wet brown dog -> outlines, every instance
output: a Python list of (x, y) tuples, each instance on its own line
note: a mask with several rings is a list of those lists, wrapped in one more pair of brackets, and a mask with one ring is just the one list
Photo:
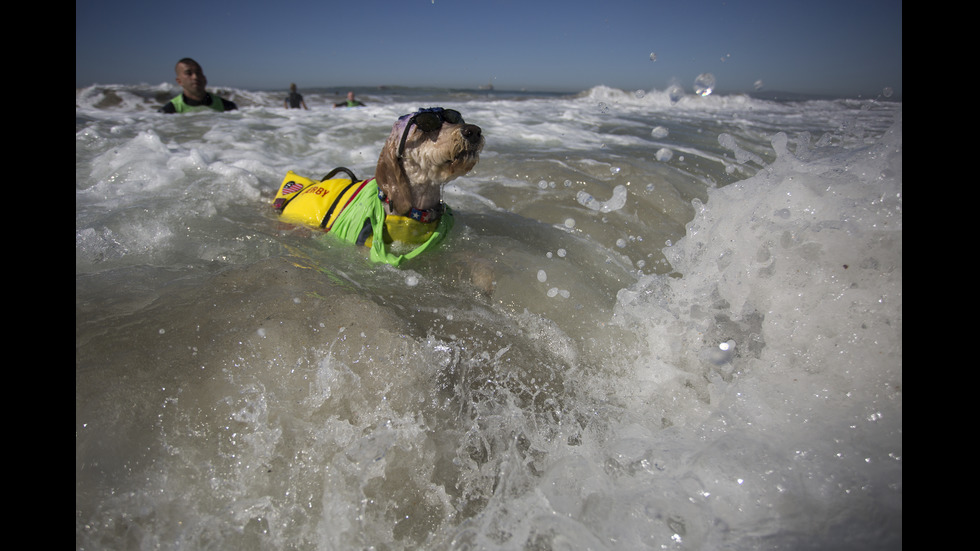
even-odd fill
[[(372, 260), (397, 265), (439, 244), (453, 226), (452, 211), (441, 202), (445, 184), (469, 172), (476, 165), (485, 142), (481, 127), (465, 123), (459, 111), (437, 108), (423, 109), (401, 117), (394, 125), (380, 153), (374, 179), (358, 180), (349, 169), (337, 168), (319, 181), (288, 173), (273, 203), (283, 222), (320, 229), (333, 234), (348, 242), (369, 247)], [(487, 293), (493, 284), (485, 277), (475, 277), (473, 282)], [(351, 179), (332, 178), (339, 172), (346, 172)]]

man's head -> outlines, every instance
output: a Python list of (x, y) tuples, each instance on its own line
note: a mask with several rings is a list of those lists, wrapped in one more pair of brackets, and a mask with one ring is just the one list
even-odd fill
[(194, 60), (190, 58), (185, 58), (178, 61), (175, 68), (176, 74), (176, 81), (181, 87), (185, 96), (195, 100), (200, 101), (204, 99), (207, 80), (200, 65)]

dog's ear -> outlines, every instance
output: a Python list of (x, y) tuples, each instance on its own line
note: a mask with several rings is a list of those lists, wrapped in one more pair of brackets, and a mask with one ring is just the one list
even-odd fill
[(375, 173), (378, 186), (389, 200), (392, 208), (396, 214), (403, 215), (411, 211), (412, 201), (410, 183), (397, 156), (397, 151), (400, 141), (400, 133), (393, 129), (380, 154)]

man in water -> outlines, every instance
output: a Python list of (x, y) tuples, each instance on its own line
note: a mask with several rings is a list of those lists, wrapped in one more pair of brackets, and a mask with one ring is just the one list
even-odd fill
[(347, 95), (347, 100), (345, 101), (334, 104), (334, 107), (354, 107), (365, 106), (365, 104), (355, 99), (354, 92), (350, 90)]
[(297, 92), (297, 88), (295, 83), (290, 84), (290, 93), (286, 100), (284, 100), (284, 108), (299, 108), (301, 107), (308, 110), (302, 95)]
[(190, 58), (183, 58), (175, 66), (176, 76), (176, 82), (182, 87), (182, 93), (163, 106), (159, 111), (165, 113), (180, 113), (198, 111), (210, 109), (219, 112), (237, 109), (237, 105), (233, 102), (208, 93), (205, 89), (207, 80), (200, 65), (194, 60)]

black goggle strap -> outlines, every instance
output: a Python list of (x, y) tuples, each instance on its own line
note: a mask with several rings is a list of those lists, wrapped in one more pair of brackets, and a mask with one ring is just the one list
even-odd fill
[(398, 158), (402, 158), (409, 131), (413, 124), (421, 130), (427, 132), (433, 131), (438, 129), (442, 126), (443, 122), (447, 122), (451, 124), (458, 124), (463, 123), (463, 118), (459, 112), (451, 109), (435, 108), (421, 109), (411, 116), (406, 123), (397, 154)]

